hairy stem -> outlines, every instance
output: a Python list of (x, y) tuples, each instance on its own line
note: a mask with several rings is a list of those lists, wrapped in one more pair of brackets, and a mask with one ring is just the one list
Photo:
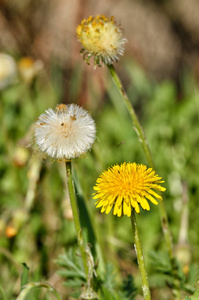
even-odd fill
[(131, 221), (134, 234), (134, 244), (137, 257), (138, 264), (140, 271), (142, 283), (142, 287), (144, 298), (144, 300), (151, 300), (148, 278), (145, 266), (143, 254), (141, 244), (140, 242), (138, 229), (135, 215), (134, 210), (132, 210)]

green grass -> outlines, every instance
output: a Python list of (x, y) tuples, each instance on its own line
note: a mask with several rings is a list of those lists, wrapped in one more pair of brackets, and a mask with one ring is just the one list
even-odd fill
[[(50, 79), (41, 74), (30, 86), (20, 81), (0, 92), (1, 108), (0, 112), (1, 124), (0, 147), (0, 272), (0, 292), (5, 299), (15, 300), (20, 291), (20, 280), (23, 262), (29, 267), (29, 282), (53, 280), (60, 267), (54, 262), (64, 250), (77, 247), (74, 225), (71, 219), (67, 217), (65, 171), (62, 163), (52, 162), (50, 158), (44, 159), (40, 154), (33, 151), (34, 145), (31, 126), (46, 108), (55, 107), (63, 93), (62, 86), (56, 84), (60, 75), (55, 69)], [(174, 82), (168, 80), (159, 82), (149, 79), (142, 69), (129, 59), (122, 62), (126, 89), (144, 128), (147, 136), (158, 174), (163, 177), (167, 189), (164, 195), (164, 199), (175, 244), (178, 244), (182, 207), (182, 198), (186, 196), (182, 186), (187, 188), (189, 215), (188, 240), (191, 247), (190, 273), (184, 274), (182, 264), (179, 268), (184, 295), (190, 295), (196, 287), (199, 254), (198, 215), (199, 183), (198, 179), (199, 161), (198, 151), (199, 143), (199, 91), (192, 75), (188, 73), (183, 76), (181, 96), (179, 96)], [(86, 158), (75, 160), (75, 172), (86, 202), (87, 211), (102, 249), (105, 262), (109, 262), (117, 276), (113, 276), (111, 269), (107, 270), (104, 275), (101, 268), (99, 275), (107, 284), (102, 287), (100, 299), (109, 299), (111, 289), (113, 299), (134, 299), (135, 291), (141, 294), (141, 287), (133, 244), (130, 220), (126, 217), (121, 218), (103, 215), (95, 207), (92, 198), (93, 186), (101, 171), (116, 163), (133, 162), (146, 164), (146, 160), (133, 128), (131, 120), (126, 110), (120, 102), (119, 95), (107, 74), (107, 93), (96, 99), (92, 89), (92, 85), (88, 83), (90, 101), (93, 105), (86, 102), (84, 106), (90, 111), (96, 122), (97, 128), (97, 137), (92, 150), (88, 152)], [(166, 253), (166, 249), (161, 227), (158, 207), (151, 205), (150, 212), (141, 212), (137, 219), (151, 286), (154, 291), (158, 290), (153, 299), (168, 299), (171, 295), (165, 281), (171, 281)], [(41, 161), (37, 176), (34, 201), (28, 213), (24, 211), (24, 202), (32, 178), (27, 176), (37, 161)], [(81, 93), (80, 87), (83, 79), (82, 70), (76, 67), (71, 80), (70, 98), (78, 104), (78, 97)], [(53, 284), (66, 300), (76, 289), (69, 286), (62, 287), (62, 280), (60, 276)], [(54, 299), (53, 296), (46, 296), (37, 289), (28, 299)], [(13, 238), (8, 238), (8, 226), (17, 229), (17, 233)], [(129, 274), (133, 276), (134, 281), (127, 289), (127, 282)], [(21, 163), (22, 154), (17, 152), (20, 146), (26, 159)], [(153, 265), (149, 253), (153, 253)], [(71, 274), (67, 280), (73, 279)], [(122, 277), (125, 281), (122, 286)]]

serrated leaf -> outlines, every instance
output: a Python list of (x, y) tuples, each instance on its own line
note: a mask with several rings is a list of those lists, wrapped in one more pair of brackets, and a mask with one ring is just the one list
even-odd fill
[(76, 278), (77, 279), (72, 280), (68, 279), (69, 280), (65, 281), (63, 285), (69, 287), (79, 287), (79, 289), (82, 285), (82, 280), (80, 280)]
[(74, 249), (70, 248), (65, 254), (59, 256), (57, 260), (55, 262), (62, 267), (66, 267), (64, 268), (66, 269), (58, 271), (59, 274), (65, 277), (80, 277), (84, 279), (86, 278), (85, 273), (83, 269), (83, 266), (81, 258), (76, 255)]
[(150, 251), (149, 256), (151, 265), (156, 269), (156, 271), (160, 272), (164, 274), (171, 274), (172, 270), (172, 269), (168, 255), (168, 254), (162, 251), (157, 251), (159, 252), (154, 251)]
[(116, 275), (114, 271), (113, 265), (109, 263), (106, 266), (106, 268), (104, 280), (104, 285), (109, 289), (113, 289), (115, 286), (115, 279)]
[(74, 251), (71, 247), (65, 254), (58, 256), (58, 259), (56, 261), (57, 264), (64, 267), (70, 267), (78, 271), (83, 268), (83, 265), (81, 259), (77, 259), (80, 258), (75, 254), (74, 256)]
[(73, 277), (80, 277), (84, 279), (85, 279), (85, 274), (80, 275), (80, 274), (74, 271), (66, 270), (61, 270), (57, 271), (58, 274), (62, 276), (67, 278), (70, 277), (68, 278)]
[[(71, 248), (63, 254), (59, 256), (56, 262), (59, 266), (60, 265), (63, 269), (57, 271), (57, 273), (65, 278), (64, 284), (65, 286), (75, 288), (79, 288), (86, 283), (86, 276), (83, 268), (83, 264), (81, 259), (82, 258), (76, 255), (76, 250), (73, 248)], [(77, 291), (79, 296), (80, 292), (81, 291)]]

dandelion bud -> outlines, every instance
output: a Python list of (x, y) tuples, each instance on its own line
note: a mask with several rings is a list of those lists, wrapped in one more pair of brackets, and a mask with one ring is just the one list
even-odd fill
[(13, 225), (8, 225), (6, 228), (5, 233), (6, 237), (10, 239), (14, 237), (14, 235), (15, 237), (17, 233), (17, 229), (12, 226)]
[(93, 57), (94, 61), (94, 65), (100, 66), (104, 64), (111, 64), (119, 60), (119, 55), (123, 55), (124, 49), (124, 45), (127, 41), (123, 36), (122, 29), (116, 23), (114, 17), (107, 17), (99, 15), (95, 17), (90, 16), (88, 19), (84, 19), (78, 27), (77, 26), (76, 33), (77, 37), (81, 43), (83, 47), (81, 51), (84, 55), (83, 56), (87, 63), (89, 64), (89, 60)]

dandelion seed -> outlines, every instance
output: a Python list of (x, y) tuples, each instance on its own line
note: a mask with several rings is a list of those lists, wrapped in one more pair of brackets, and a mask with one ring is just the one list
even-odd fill
[(11, 56), (3, 53), (0, 53), (0, 90), (1, 90), (13, 83), (17, 76), (17, 69), (15, 61)]
[(61, 160), (69, 160), (73, 158), (78, 157), (86, 153), (91, 147), (95, 139), (96, 130), (94, 121), (87, 111), (75, 104), (65, 105), (66, 104), (61, 104), (57, 106), (55, 111), (50, 108), (45, 113), (41, 115), (36, 123), (35, 129), (34, 131), (35, 141), (41, 151), (50, 156)]
[(124, 51), (124, 45), (127, 41), (123, 36), (122, 29), (116, 23), (114, 17), (106, 17), (103, 15), (99, 15), (95, 17), (90, 16), (88, 19), (84, 19), (78, 27), (77, 26), (76, 33), (77, 37), (81, 43), (83, 47), (81, 51), (85, 60), (88, 64), (92, 56), (94, 60), (94, 65), (100, 66), (104, 64), (111, 64), (119, 60), (119, 55), (123, 55)]
[(148, 201), (149, 199), (153, 204), (157, 205), (158, 203), (156, 199), (162, 200), (162, 197), (153, 190), (164, 191), (166, 189), (159, 184), (165, 182), (160, 180), (162, 178), (155, 174), (152, 168), (148, 168), (144, 165), (140, 165), (135, 163), (124, 163), (120, 165), (115, 165), (111, 167), (100, 175), (94, 187), (95, 192), (93, 198), (98, 199), (96, 203), (96, 207), (102, 207), (100, 212), (105, 212), (107, 215), (113, 207), (113, 214), (119, 217), (123, 215), (131, 216), (131, 212), (132, 208), (138, 213), (140, 213), (140, 206), (145, 210), (151, 210)]

